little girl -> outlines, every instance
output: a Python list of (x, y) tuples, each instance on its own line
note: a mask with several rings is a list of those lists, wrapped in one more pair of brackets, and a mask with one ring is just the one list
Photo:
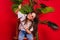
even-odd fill
[[(32, 36), (33, 26), (32, 28), (33, 20), (34, 20), (36, 16), (35, 12), (30, 13), (26, 14), (22, 14), (17, 8), (18, 12), (17, 11), (18, 16), (19, 20), (20, 18), (19, 30), (20, 30), (18, 40), (23, 40), (25, 36), (29, 39), (27, 40), (33, 40), (33, 34)], [(21, 5), (18, 7), (21, 8)]]

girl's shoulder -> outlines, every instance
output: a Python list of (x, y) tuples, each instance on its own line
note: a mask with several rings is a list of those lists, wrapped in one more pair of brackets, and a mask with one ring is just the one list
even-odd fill
[(24, 14), (19, 11), (18, 12), (18, 19), (19, 17), (22, 22), (25, 18), (26, 18), (27, 14)]
[(24, 15), (22, 12), (18, 11), (17, 14), (20, 15)]

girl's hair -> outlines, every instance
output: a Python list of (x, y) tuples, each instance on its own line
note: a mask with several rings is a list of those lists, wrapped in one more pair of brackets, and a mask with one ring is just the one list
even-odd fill
[[(33, 27), (35, 24), (38, 24), (38, 15), (36, 14), (36, 17), (33, 19), (33, 21), (30, 20), (32, 22), (32, 24), (34, 24)], [(24, 20), (25, 21), (25, 25), (27, 23), (27, 20), (28, 19), (26, 15), (26, 19)], [(31, 12), (31, 14), (36, 12), (33, 11), (33, 12)], [(28, 15), (28, 14), (27, 14)]]
[(33, 20), (31, 27), (33, 26), (33, 30), (34, 28), (33, 33), (34, 35), (32, 36), (37, 36), (35, 34), (37, 33), (38, 25), (39, 17), (38, 19), (38, 14), (37, 13), (33, 11), (32, 13), (36, 13), (36, 16)]
[[(27, 15), (25, 19), (24, 21), (25, 21), (24, 25), (27, 24), (27, 20), (28, 20)], [(28, 15), (30, 13), (26, 14)], [(31, 21), (31, 20), (30, 19), (30, 21)]]
[[(26, 19), (24, 20), (25, 22), (26, 25), (27, 23), (27, 19), (28, 19), (26, 15)], [(30, 11), (31, 14), (36, 12), (33, 12), (35, 11), (31, 12)], [(30, 20), (32, 23), (34, 22)], [(35, 19), (34, 17), (33, 21)], [(28, 16), (29, 12), (28, 14), (27, 14)]]
[[(37, 32), (37, 26), (38, 26), (38, 15), (36, 14), (36, 17), (33, 19), (33, 21), (30, 20), (32, 23), (31, 26), (29, 27), (29, 31), (33, 27), (34, 30), (33, 30), (33, 33), (35, 37), (35, 34)], [(26, 19), (24, 20), (26, 25), (27, 24), (27, 20), (28, 19), (26, 15)], [(30, 13), (36, 13), (34, 11)], [(27, 14), (28, 15), (28, 14)]]

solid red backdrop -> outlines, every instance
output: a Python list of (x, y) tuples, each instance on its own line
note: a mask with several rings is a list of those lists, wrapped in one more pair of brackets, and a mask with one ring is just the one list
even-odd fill
[[(16, 16), (13, 12), (11, 7), (12, 5), (11, 1), (9, 0), (0, 0), (0, 40), (12, 40), (13, 34), (14, 34), (17, 21)], [(37, 4), (38, 2), (38, 4), (42, 2), (43, 3), (47, 5), (48, 6), (50, 6), (54, 8), (56, 10), (52, 13), (50, 13), (43, 15), (42, 15), (40, 19), (43, 20), (49, 20), (55, 23), (59, 26), (60, 26), (60, 21), (59, 16), (60, 18), (60, 11), (59, 13), (60, 9), (59, 6), (60, 8), (60, 4), (59, 0), (38, 0)], [(38, 26), (38, 30), (39, 38), (38, 36), (39, 40), (60, 40), (60, 30), (55, 31), (53, 30), (49, 27), (47, 25), (39, 24)]]

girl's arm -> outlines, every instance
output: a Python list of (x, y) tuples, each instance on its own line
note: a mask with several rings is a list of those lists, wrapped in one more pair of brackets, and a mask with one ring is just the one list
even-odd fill
[(31, 34), (31, 31), (27, 28), (26, 24), (24, 28), (25, 30), (28, 34)]
[(30, 29), (29, 31), (28, 28), (25, 28), (25, 29), (28, 34), (32, 34), (31, 33)]
[(17, 15), (17, 13), (19, 10), (18, 8), (15, 12)]

